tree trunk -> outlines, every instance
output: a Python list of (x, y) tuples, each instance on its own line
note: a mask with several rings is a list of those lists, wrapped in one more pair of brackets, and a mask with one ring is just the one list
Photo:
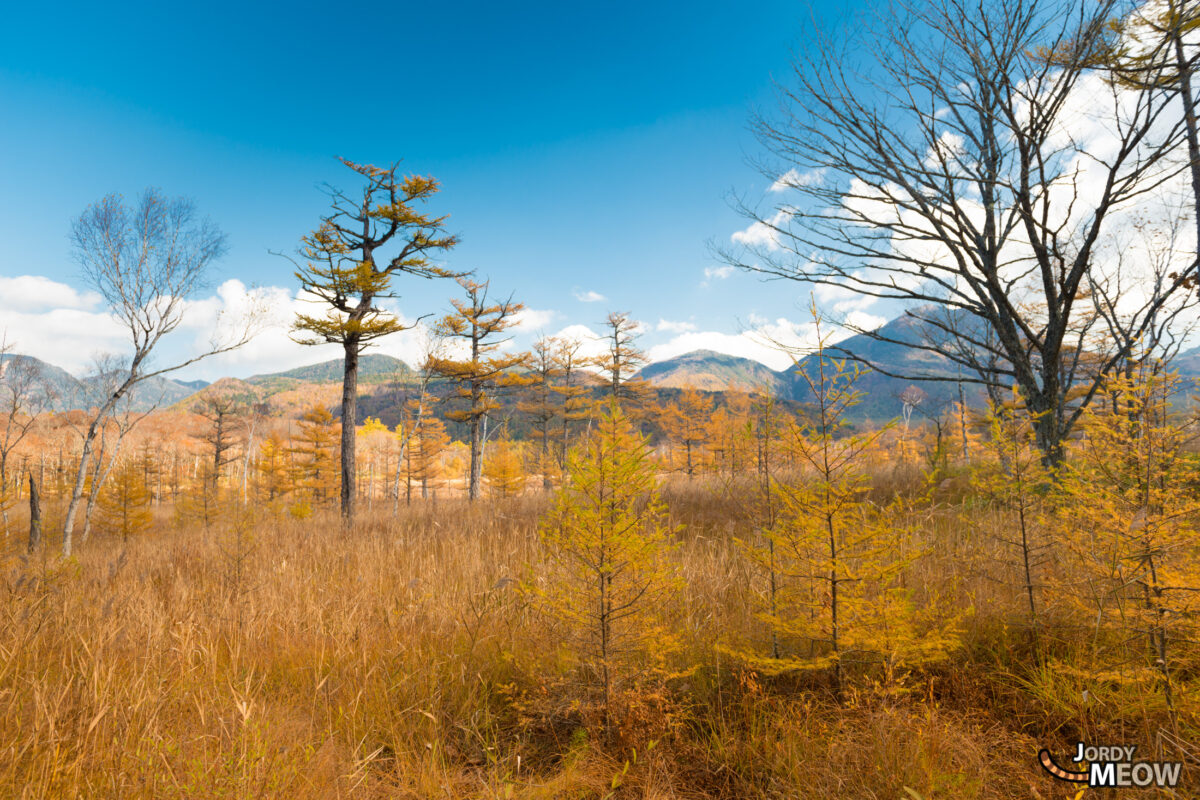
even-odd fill
[(1065, 455), (1060, 426), (1058, 420), (1057, 408), (1050, 402), (1046, 401), (1039, 402), (1031, 398), (1026, 401), (1032, 421), (1036, 443), (1042, 455), (1042, 463), (1049, 469), (1053, 470), (1060, 465)]
[(78, 511), (87, 477), (87, 469), (91, 459), (93, 442), (96, 435), (98, 418), (89, 428), (83, 445), (76, 479), (68, 506), (63, 527), (63, 540), (62, 545), (64, 558), (70, 558), (72, 551), (72, 540), (74, 523)]
[[(1194, 212), (1198, 246), (1200, 246), (1200, 125), (1198, 121), (1194, 98), (1191, 89), (1191, 70), (1184, 47), (1182, 32), (1177, 30), (1172, 37), (1177, 70), (1179, 70), (1180, 95), (1184, 112), (1185, 127), (1187, 146), (1190, 162), (1190, 175), (1193, 192)], [(1170, 3), (1173, 17), (1177, 12), (1175, 3)]]
[(344, 372), (342, 402), (341, 461), (341, 511), (344, 523), (348, 525), (352, 524), (355, 516), (356, 488), (356, 461), (355, 444), (357, 409), (357, 395), (359, 344), (357, 337), (344, 342)]
[(481, 481), (483, 432), (481, 428), (481, 423), (484, 419), (483, 414), (476, 412), (482, 405), (482, 390), (477, 384), (472, 386), (472, 414), (470, 422), (470, 460), (468, 494), (469, 500), (473, 501), (477, 498)]
[[(7, 492), (7, 453), (0, 454), (0, 523), (2, 523), (3, 538), (7, 539), (9, 519), (7, 498), (5, 496)], [(18, 486), (20, 482), (18, 477), (16, 482)]]
[(248, 502), (248, 471), (250, 464), (256, 425), (256, 421), (252, 421), (249, 431), (248, 438), (246, 445), (243, 465), (242, 486), (242, 503), (244, 507)]
[(34, 552), (41, 542), (42, 530), (42, 521), (38, 490), (32, 472), (29, 473), (29, 482), (30, 526), (28, 548), (29, 552)]

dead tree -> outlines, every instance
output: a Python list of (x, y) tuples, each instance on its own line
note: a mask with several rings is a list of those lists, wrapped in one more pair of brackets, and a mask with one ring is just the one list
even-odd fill
[(89, 208), (74, 222), (72, 234), (75, 256), (90, 287), (104, 299), (112, 315), (130, 335), (130, 351), (111, 392), (90, 415), (63, 526), (63, 555), (71, 556), (73, 531), (98, 436), (105, 420), (123, 398), (150, 379), (183, 368), (201, 359), (239, 347), (251, 339), (262, 313), (257, 307), (230, 326), (220, 326), (203, 352), (160, 368), (150, 367), (150, 358), (161, 341), (182, 323), (188, 298), (204, 287), (210, 265), (225, 251), (225, 237), (211, 221), (199, 218), (193, 203), (185, 198), (168, 199), (155, 189), (146, 190), (135, 207), (126, 206), (121, 197), (113, 193)]
[[(992, 3), (981, 0), (921, 0), (892, 6), (859, 41), (836, 43), (818, 36), (795, 63), (793, 88), (781, 88), (781, 116), (756, 120), (759, 137), (780, 162), (770, 167), (782, 200), (765, 213), (741, 203), (752, 224), (721, 252), (727, 262), (751, 271), (906, 305), (910, 337), (855, 328), (866, 335), (935, 355), (942, 368), (889, 369), (861, 353), (848, 354), (882, 373), (910, 380), (956, 380), (959, 366), (965, 380), (1000, 392), (1016, 384), (1035, 424), (1037, 443), (1048, 464), (1061, 460), (1064, 440), (1106, 377), (1130, 356), (1129, 340), (1088, 347), (1102, 321), (1089, 296), (1101, 265), (1111, 270), (1112, 244), (1129, 212), (1158, 192), (1178, 191), (1186, 169), (1185, 126), (1171, 87), (1157, 80), (1132, 88), (1106, 79), (1097, 54), (1111, 50), (1112, 20), (1128, 8), (1115, 0)], [(1126, 302), (1122, 324), (1136, 342), (1177, 315), (1189, 299), (1187, 272), (1195, 254), (1158, 282), (1141, 282), (1144, 293)], [(858, 55), (848, 59), (840, 45), (853, 46)]]
[[(33, 359), (13, 353), (13, 346), (6, 337), (0, 336), (0, 418), (4, 427), (0, 442), (0, 520), (3, 526), (3, 535), (7, 537), (9, 520), (8, 513), (8, 503), (1, 501), (9, 488), (11, 454), (26, 437), (42, 412), (50, 406), (51, 391), (37, 363)], [(20, 477), (18, 473), (13, 483), (19, 487)]]
[(41, 543), (42, 533), (42, 520), (38, 489), (32, 471), (28, 474), (29, 486), (30, 528), (29, 530), (28, 551), (33, 553)]

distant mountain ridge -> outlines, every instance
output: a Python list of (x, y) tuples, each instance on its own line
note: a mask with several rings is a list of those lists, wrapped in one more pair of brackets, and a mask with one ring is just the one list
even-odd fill
[[(934, 409), (958, 399), (957, 367), (938, 354), (858, 333), (829, 348), (826, 358), (837, 359), (849, 352), (880, 366), (882, 371), (867, 371), (856, 384), (864, 395), (851, 414), (851, 419), (884, 421), (898, 416), (902, 410), (901, 394), (913, 385), (924, 395), (923, 408)], [(796, 366), (777, 371), (753, 359), (703, 349), (646, 365), (636, 376), (667, 393), (688, 387), (711, 392), (772, 390), (783, 400), (805, 403), (812, 400), (805, 374), (814, 378), (818, 362), (815, 355), (804, 356)], [(206, 390), (242, 392), (257, 395), (260, 400), (286, 391), (291, 394), (290, 404), (300, 401), (313, 385), (341, 384), (343, 363), (339, 358), (279, 372), (260, 374), (244, 379), (224, 378), (212, 384), (202, 380), (180, 381), (164, 377), (152, 379), (136, 389), (132, 410), (169, 407)], [(50, 385), (54, 411), (97, 406), (99, 379), (78, 379), (64, 370), (33, 357), (10, 355), (0, 358), (0, 374), (7, 360), (24, 359), (40, 369)], [(362, 387), (382, 387), (396, 380), (404, 382), (415, 377), (415, 371), (399, 358), (379, 353), (368, 353), (360, 357), (359, 376)], [(878, 332), (890, 339), (919, 343), (922, 337), (919, 323), (904, 315), (884, 324)], [(1200, 346), (1179, 354), (1171, 365), (1186, 378), (1200, 377)], [(984, 391), (968, 382), (964, 386), (967, 402), (978, 407), (984, 405)], [(892, 377), (887, 374), (936, 376), (945, 380), (923, 381)]]
[[(344, 362), (339, 358), (304, 366), (281, 372), (255, 375), (245, 379), (246, 383), (273, 391), (288, 389), (306, 383), (342, 382)], [(385, 354), (370, 353), (359, 356), (359, 382), (366, 385), (386, 382), (398, 377), (402, 379), (412, 376), (413, 370), (402, 360)]]
[[(95, 375), (78, 378), (61, 368), (31, 356), (8, 354), (0, 357), (0, 367), (12, 362), (26, 363), (36, 369), (44, 382), (47, 392), (44, 400), (49, 410), (57, 412), (98, 406), (107, 399), (104, 375)], [(135, 387), (128, 397), (128, 409), (138, 412), (171, 406), (209, 384), (201, 380), (181, 382), (162, 375), (147, 380)]]
[[(899, 415), (903, 405), (899, 397), (911, 385), (923, 392), (928, 407), (937, 407), (957, 398), (956, 370), (951, 361), (931, 352), (882, 341), (864, 334), (856, 334), (828, 348), (826, 360), (838, 360), (851, 353), (879, 365), (886, 372), (900, 374), (919, 374), (949, 378), (950, 382), (905, 380), (865, 369), (856, 386), (864, 393), (861, 402), (850, 412), (853, 419), (887, 420)], [(806, 376), (816, 379), (818, 360), (813, 354), (802, 357), (796, 365), (776, 371), (755, 360), (706, 350), (698, 350), (648, 365), (637, 374), (654, 386), (666, 388), (690, 387), (710, 391), (751, 391), (768, 389), (784, 399), (804, 403), (813, 400)], [(918, 325), (910, 317), (899, 317), (880, 327), (880, 333), (889, 338), (919, 343), (921, 334)], [(967, 387), (968, 402), (983, 405), (983, 394), (973, 387)]]
[(640, 370), (637, 376), (654, 386), (670, 388), (692, 388), (710, 391), (724, 391), (729, 390), (752, 391), (766, 386), (775, 391), (782, 385), (781, 374), (755, 360), (702, 349), (686, 353), (674, 358), (652, 363)]

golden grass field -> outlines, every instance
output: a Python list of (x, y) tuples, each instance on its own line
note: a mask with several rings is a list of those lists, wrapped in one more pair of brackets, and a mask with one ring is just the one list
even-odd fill
[[(687, 587), (669, 613), (683, 641), (679, 676), (623, 698), (612, 735), (601, 735), (586, 715), (562, 662), (555, 625), (532, 609), (518, 585), (538, 559), (537, 523), (549, 496), (537, 493), (506, 501), (415, 503), (394, 519), (379, 513), (345, 532), (334, 515), (299, 520), (238, 516), (210, 529), (179, 529), (162, 513), (153, 533), (126, 543), (99, 536), (66, 563), (47, 553), (9, 560), (0, 583), (0, 796), (16, 798), (908, 798), (1075, 797), (1036, 766), (1039, 746), (1066, 754), (1080, 735), (1159, 747), (1155, 708), (1086, 706), (1073, 679), (1029, 668), (1016, 584), (996, 579), (997, 544), (963, 528), (949, 500), (921, 532), (934, 547), (905, 579), (966, 609), (962, 647), (948, 663), (912, 675), (862, 681), (839, 708), (816, 677), (763, 677), (729, 660), (716, 646), (725, 636), (752, 628), (751, 599), (762, 586), (733, 540), (741, 523), (723, 483), (672, 479), (663, 487), (673, 525), (682, 525), (674, 558)], [(1184, 797), (1200, 791), (1195, 764), (1185, 767)], [(979, 527), (990, 524), (983, 508), (973, 513)]]

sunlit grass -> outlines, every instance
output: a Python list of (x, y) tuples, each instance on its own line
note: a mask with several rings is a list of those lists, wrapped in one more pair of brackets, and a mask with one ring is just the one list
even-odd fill
[(532, 611), (518, 587), (538, 559), (536, 525), (546, 501), (540, 494), (507, 501), (415, 503), (396, 519), (372, 515), (347, 532), (336, 517), (227, 519), (211, 529), (176, 529), (163, 517), (152, 534), (127, 543), (98, 536), (73, 560), (10, 557), (0, 585), (0, 797), (242, 798), (404, 797), (659, 798), (912, 797), (980, 798), (1068, 796), (1036, 768), (1035, 752), (1042, 743), (1066, 749), (1080, 732), (1146, 744), (1154, 730), (1127, 720), (1155, 718), (1155, 708), (1092, 714), (1081, 732), (1068, 675), (1019, 670), (1022, 637), (1016, 588), (963, 567), (988, 556), (992, 543), (962, 535), (949, 515), (929, 517), (925, 534), (940, 545), (909, 576), (925, 592), (950, 594), (972, 609), (956, 661), (928, 673), (860, 681), (843, 709), (835, 706), (819, 676), (766, 678), (744, 672), (714, 646), (725, 636), (753, 634), (753, 597), (762, 584), (733, 541), (739, 522), (720, 481), (676, 481), (664, 487), (673, 523), (685, 525), (675, 559), (686, 584), (674, 614), (684, 645), (679, 664), (695, 667), (674, 681), (624, 697), (617, 735), (607, 739), (579, 709), (577, 688), (563, 671), (555, 625)]

